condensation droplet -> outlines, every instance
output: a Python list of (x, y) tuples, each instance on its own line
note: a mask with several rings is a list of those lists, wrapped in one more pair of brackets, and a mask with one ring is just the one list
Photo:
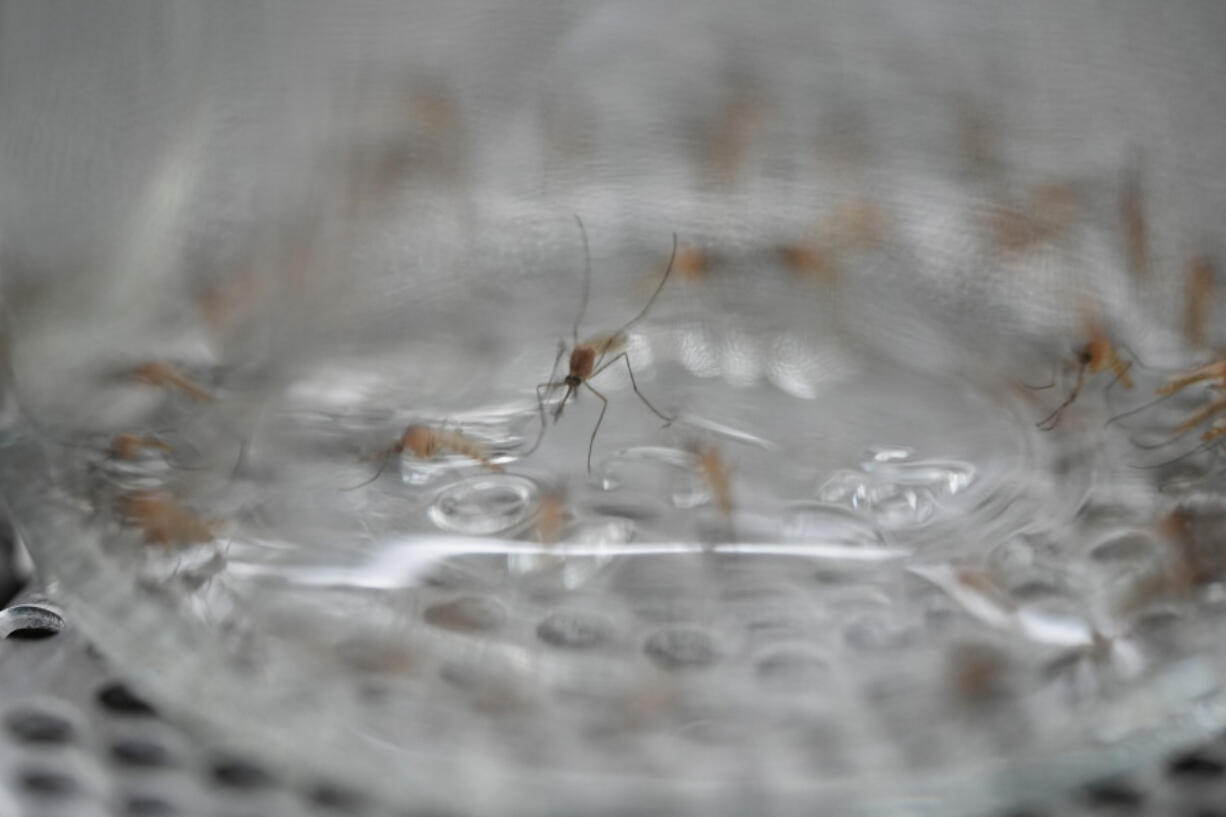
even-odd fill
[(428, 512), (431, 522), (444, 531), (474, 535), (487, 535), (507, 531), (525, 522), (536, 512), (539, 491), (533, 480), (513, 475), (497, 474), (471, 478), (455, 483), (442, 491), (431, 505)]

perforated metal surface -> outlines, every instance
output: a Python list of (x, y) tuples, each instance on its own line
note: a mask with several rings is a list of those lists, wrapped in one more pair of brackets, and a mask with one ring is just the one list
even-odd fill
[[(29, 587), (0, 614), (0, 735), (0, 813), (52, 817), (190, 815), (245, 817), (285, 815), (391, 815), (341, 782), (286, 780), (246, 760), (206, 744), (172, 720), (160, 716), (126, 685), (122, 670), (109, 665), (59, 613), (53, 601)], [(1034, 799), (993, 817), (1086, 817), (1106, 815), (1209, 817), (1226, 814), (1226, 741), (1225, 737), (1124, 777), (1101, 781), (1072, 792), (1035, 792)]]
[(359, 794), (327, 781), (284, 781), (261, 767), (200, 742), (173, 722), (162, 717), (126, 686), (122, 676), (82, 639), (70, 621), (56, 631), (57, 607), (38, 593), (26, 591), (0, 614), (0, 630), (6, 633), (0, 652), (0, 814), (56, 817), (198, 815), (241, 817), (285, 815), (386, 815)]

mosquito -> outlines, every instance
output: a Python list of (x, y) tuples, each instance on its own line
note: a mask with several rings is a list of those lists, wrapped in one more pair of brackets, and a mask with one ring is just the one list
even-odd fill
[(580, 308), (572, 329), (572, 341), (568, 364), (568, 373), (562, 380), (555, 380), (558, 365), (566, 353), (565, 342), (560, 343), (549, 381), (537, 385), (536, 390), (541, 423), (541, 430), (535, 443), (526, 453), (534, 451), (542, 440), (546, 425), (545, 401), (548, 394), (555, 389), (565, 387), (567, 391), (552, 411), (555, 424), (569, 399), (576, 395), (582, 386), (602, 401), (602, 407), (589, 441), (586, 470), (591, 473), (591, 460), (595, 439), (608, 407), (608, 399), (590, 384), (590, 380), (620, 361), (624, 361), (634, 392), (650, 411), (669, 424), (672, 420), (653, 406), (637, 387), (626, 347), (628, 339), (625, 331), (644, 318), (666, 283), (672, 271), (677, 255), (677, 235), (673, 233), (673, 244), (669, 262), (660, 282), (641, 311), (629, 321), (613, 332), (594, 336), (580, 343), (578, 333), (589, 299), (591, 274), (590, 247), (582, 220), (576, 214), (575, 218), (583, 241), (585, 253), (585, 275)]
[(168, 364), (161, 361), (152, 361), (141, 365), (132, 370), (130, 374), (137, 381), (145, 384), (167, 389), (176, 388), (199, 402), (216, 402), (216, 398), (203, 387)]
[(1120, 357), (1103, 326), (1097, 320), (1087, 320), (1088, 340), (1078, 352), (1076, 362), (1076, 379), (1072, 388), (1063, 402), (1047, 416), (1036, 424), (1039, 429), (1047, 431), (1055, 428), (1064, 412), (1077, 398), (1084, 387), (1093, 376), (1104, 370), (1109, 370), (1116, 375), (1108, 389), (1117, 382), (1129, 390), (1134, 386), (1129, 373), (1133, 363)]
[(119, 510), (123, 518), (140, 529), (148, 543), (167, 547), (175, 545), (181, 546), (212, 541), (216, 537), (220, 522), (203, 518), (164, 491), (148, 491), (142, 490), (125, 494), (119, 498)]
[(450, 431), (415, 423), (409, 425), (393, 445), (372, 455), (382, 458), (382, 463), (374, 475), (366, 481), (345, 490), (355, 490), (376, 481), (382, 474), (393, 456), (409, 451), (418, 459), (431, 460), (448, 453), (461, 455), (476, 461), (491, 471), (502, 473), (503, 469), (499, 464), (492, 462), (488, 451), (483, 443), (458, 431)]

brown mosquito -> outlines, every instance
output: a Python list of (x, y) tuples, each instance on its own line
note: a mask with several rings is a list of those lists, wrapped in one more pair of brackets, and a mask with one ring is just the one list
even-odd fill
[(672, 251), (668, 265), (658, 285), (640, 312), (615, 331), (594, 336), (580, 343), (578, 333), (589, 300), (591, 273), (590, 248), (582, 220), (576, 214), (575, 218), (583, 241), (585, 254), (585, 275), (579, 312), (572, 328), (572, 341), (568, 365), (568, 374), (561, 380), (555, 380), (558, 365), (566, 353), (565, 342), (560, 343), (557, 356), (548, 381), (537, 385), (536, 390), (541, 423), (541, 429), (537, 439), (525, 455), (535, 450), (543, 438), (546, 425), (545, 400), (553, 390), (565, 387), (566, 392), (553, 409), (553, 418), (556, 423), (569, 399), (577, 394), (580, 387), (585, 388), (602, 401), (602, 407), (589, 441), (586, 470), (591, 471), (591, 458), (595, 439), (608, 407), (608, 399), (590, 384), (590, 380), (620, 361), (624, 361), (633, 390), (648, 409), (668, 424), (673, 420), (655, 408), (638, 388), (626, 349), (628, 339), (625, 331), (644, 318), (666, 283), (672, 271), (677, 254), (677, 237), (674, 232)]
[(472, 459), (491, 471), (502, 472), (504, 468), (491, 460), (489, 452), (483, 443), (458, 431), (450, 431), (415, 423), (407, 427), (393, 445), (374, 454), (370, 458), (381, 458), (382, 462), (374, 475), (366, 481), (345, 490), (355, 490), (376, 481), (382, 474), (393, 457), (408, 451), (418, 459), (431, 460), (446, 454), (455, 454)]
[(1072, 405), (1090, 379), (1103, 370), (1110, 370), (1115, 376), (1108, 390), (1118, 382), (1129, 390), (1134, 386), (1129, 371), (1133, 364), (1119, 355), (1106, 330), (1098, 320), (1088, 315), (1085, 321), (1087, 341), (1078, 351), (1075, 363), (1076, 378), (1073, 387), (1059, 406), (1035, 425), (1040, 429), (1047, 431), (1054, 429), (1058, 424), (1065, 409)]

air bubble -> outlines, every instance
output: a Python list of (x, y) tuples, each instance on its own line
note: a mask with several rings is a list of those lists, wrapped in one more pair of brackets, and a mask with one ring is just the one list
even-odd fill
[(535, 483), (527, 478), (511, 475), (491, 475), (467, 479), (456, 483), (443, 490), (429, 508), (429, 517), (439, 529), (449, 532), (471, 535), (488, 535), (505, 532), (528, 521), (536, 511), (539, 491)]

